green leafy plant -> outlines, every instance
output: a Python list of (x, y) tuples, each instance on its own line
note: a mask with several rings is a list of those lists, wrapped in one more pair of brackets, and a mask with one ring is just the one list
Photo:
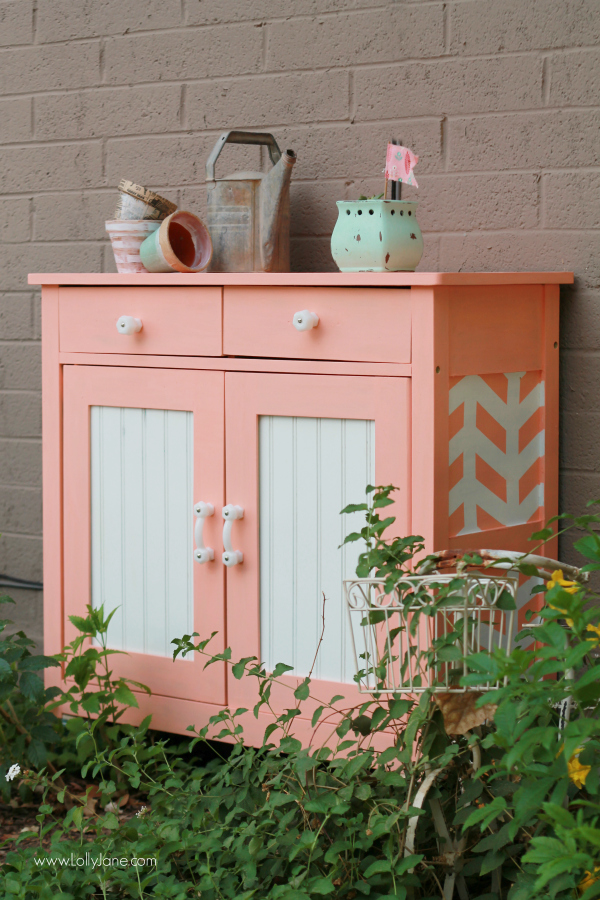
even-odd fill
[[(60, 730), (59, 724), (49, 710), (49, 704), (61, 690), (55, 688), (45, 688), (39, 674), (46, 668), (60, 665), (55, 658), (34, 653), (35, 643), (27, 637), (23, 631), (12, 632), (9, 627), (14, 624), (11, 620), (2, 618), (0, 624), (0, 788), (5, 796), (10, 795), (12, 783), (6, 776), (12, 766), (40, 768), (48, 764), (48, 750), (58, 741)], [(0, 604), (15, 604), (10, 597), (3, 595), (0, 599)]]
[[(111, 649), (107, 646), (109, 624), (116, 611), (105, 614), (103, 605), (97, 608), (88, 605), (86, 617), (68, 616), (71, 622), (79, 632), (57, 658), (65, 667), (65, 676), (69, 685), (50, 708), (60, 708), (64, 711), (69, 710), (72, 715), (66, 722), (66, 728), (75, 743), (76, 757), (80, 764), (95, 750), (113, 749), (125, 729), (118, 722), (129, 708), (138, 708), (138, 702), (132, 689), (151, 694), (150, 689), (143, 684), (115, 675), (111, 668), (111, 660), (116, 655), (124, 655), (122, 651)], [(60, 761), (65, 764), (72, 757), (67, 754)]]
[[(200, 653), (209, 665), (226, 662), (235, 678), (251, 678), (257, 687), (254, 709), (221, 710), (203, 728), (192, 728), (188, 757), (151, 738), (148, 719), (138, 729), (126, 727), (107, 741), (88, 744), (82, 772), (98, 782), (101, 800), (97, 814), (80, 807), (60, 820), (53, 816), (46, 796), (40, 810), (40, 840), (37, 849), (20, 846), (8, 854), (2, 875), (5, 893), (25, 899), (60, 895), (75, 897), (200, 897), (204, 900), (314, 900), (319, 897), (418, 900), (447, 897), (450, 885), (472, 900), (589, 899), (600, 895), (600, 722), (599, 611), (590, 587), (555, 574), (549, 584), (539, 584), (541, 619), (524, 627), (518, 645), (509, 655), (501, 649), (471, 655), (462, 686), (500, 680), (498, 690), (447, 695), (470, 715), (471, 727), (453, 731), (444, 696), (396, 697), (377, 692), (355, 707), (340, 697), (324, 697), (309, 676), (292, 687), (283, 677), (291, 668), (280, 663), (271, 673), (254, 657), (233, 661), (230, 650), (211, 655), (209, 641), (190, 634), (174, 641), (174, 656)], [(391, 503), (392, 486), (369, 488), (369, 502), (346, 508), (365, 512), (365, 528), (347, 540), (366, 540), (357, 574), (382, 578), (390, 590), (410, 574), (429, 570), (433, 560), (423, 559), (421, 538), (384, 538), (393, 516), (379, 517)], [(589, 515), (562, 523), (585, 532), (575, 546), (589, 561), (587, 569), (600, 568), (599, 516)], [(94, 858), (104, 856), (144, 859), (144, 865), (78, 869), (39, 861), (86, 851)], [(147, 797), (147, 807), (132, 819), (123, 819), (114, 803), (122, 783)], [(261, 748), (244, 743), (245, 722), (265, 715), (267, 723)], [(298, 718), (309, 719), (315, 736), (310, 748), (293, 736)], [(96, 681), (104, 699), (86, 712), (100, 716), (116, 699)], [(81, 675), (75, 703), (95, 691)], [(111, 672), (100, 649), (94, 664)], [(440, 615), (439, 597), (424, 614)], [(274, 706), (283, 689), (288, 691), (289, 703)], [(524, 564), (522, 574), (532, 577), (539, 572)], [(534, 539), (547, 540), (553, 532), (543, 530)], [(101, 726), (111, 730), (110, 713)], [(107, 630), (103, 617), (97, 635)], [(68, 652), (80, 656), (81, 644)]]

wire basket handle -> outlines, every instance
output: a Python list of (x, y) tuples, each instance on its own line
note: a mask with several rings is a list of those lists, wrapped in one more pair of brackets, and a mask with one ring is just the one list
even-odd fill
[[(523, 563), (533, 565), (540, 569), (541, 573), (550, 575), (556, 571), (561, 570), (565, 576), (583, 584), (589, 582), (589, 573), (563, 562), (533, 554), (524, 554), (518, 551), (487, 549), (461, 549), (440, 551), (433, 553), (432, 566), (439, 571), (455, 568), (464, 556), (477, 555), (482, 559), (484, 568), (501, 568), (509, 570), (516, 569), (519, 563)], [(465, 569), (481, 569), (482, 566), (468, 564)]]

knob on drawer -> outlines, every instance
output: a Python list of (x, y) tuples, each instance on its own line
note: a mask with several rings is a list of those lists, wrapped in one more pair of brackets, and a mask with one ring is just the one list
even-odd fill
[(133, 317), (124, 315), (119, 318), (116, 323), (116, 328), (119, 333), (128, 335), (140, 332), (142, 330), (143, 324), (140, 319)]
[(306, 309), (293, 314), (293, 326), (299, 331), (303, 331), (310, 330), (317, 327), (319, 323), (319, 316), (313, 312)]

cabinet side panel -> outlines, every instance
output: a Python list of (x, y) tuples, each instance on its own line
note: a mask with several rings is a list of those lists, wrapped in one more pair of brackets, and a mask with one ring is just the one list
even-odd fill
[[(532, 547), (527, 538), (550, 516), (556, 514), (557, 438), (556, 342), (558, 338), (557, 300), (553, 303), (552, 292), (539, 285), (450, 288), (450, 374), (448, 396), (448, 497), (449, 547), (456, 549), (500, 549), (526, 551)], [(522, 623), (526, 609), (540, 605), (535, 595), (531, 597), (532, 582), (523, 580), (517, 599)]]
[(354, 673), (354, 660), (342, 590), (342, 579), (353, 576), (360, 547), (357, 543), (340, 548), (344, 535), (362, 526), (360, 514), (340, 516), (340, 510), (349, 503), (363, 501), (366, 487), (375, 477), (375, 423), (371, 420), (273, 416), (261, 416), (259, 420), (260, 582), (261, 655), (270, 671), (278, 661), (294, 666), (294, 674), (305, 677), (310, 671), (323, 627), (323, 602), (325, 619), (324, 637), (313, 673), (315, 678), (350, 683)]
[(450, 300), (449, 333), (449, 372), (450, 376), (475, 374), (479, 375), (519, 371), (540, 371), (543, 366), (543, 348), (544, 310), (543, 289), (542, 285), (507, 285), (454, 287), (446, 289)]

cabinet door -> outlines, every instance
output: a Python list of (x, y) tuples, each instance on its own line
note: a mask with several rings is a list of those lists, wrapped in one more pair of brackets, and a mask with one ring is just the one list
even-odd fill
[[(221, 372), (85, 366), (65, 366), (63, 409), (64, 457), (64, 604), (66, 641), (75, 636), (68, 615), (84, 615), (86, 604), (103, 605), (106, 612), (118, 608), (109, 626), (108, 645), (127, 654), (112, 656), (113, 671), (148, 685), (155, 694), (216, 703), (225, 703), (225, 670), (220, 664), (203, 671), (204, 660), (200, 657), (172, 660), (172, 639), (197, 631), (204, 638), (217, 631), (213, 644), (216, 653), (224, 647), (224, 578), (220, 555), (220, 512), (223, 500), (224, 428), (223, 418), (224, 376)], [(215, 505), (215, 515), (204, 520), (204, 544), (215, 549), (215, 560), (200, 564), (193, 559), (195, 531), (194, 504), (200, 500)]]
[[(257, 655), (271, 672), (278, 661), (295, 667), (286, 680), (293, 687), (311, 671), (323, 627), (323, 603), (325, 610), (325, 627), (312, 678), (319, 680), (318, 696), (329, 700), (335, 693), (356, 701), (359, 693), (353, 680), (355, 661), (343, 595), (342, 579), (353, 576), (361, 545), (357, 542), (340, 548), (345, 535), (364, 526), (363, 514), (339, 515), (345, 505), (364, 501), (366, 484), (395, 484), (400, 488), (393, 511), (397, 518), (394, 528), (397, 533), (409, 533), (409, 421), (408, 378), (226, 373), (226, 446), (227, 502), (244, 508), (244, 517), (232, 523), (233, 549), (243, 551), (243, 562), (227, 569), (227, 606), (228, 640), (235, 658)], [(231, 705), (250, 707), (256, 702), (256, 682), (248, 677), (238, 681), (230, 677), (228, 700)], [(276, 707), (291, 706), (292, 694), (283, 689), (272, 694)]]

